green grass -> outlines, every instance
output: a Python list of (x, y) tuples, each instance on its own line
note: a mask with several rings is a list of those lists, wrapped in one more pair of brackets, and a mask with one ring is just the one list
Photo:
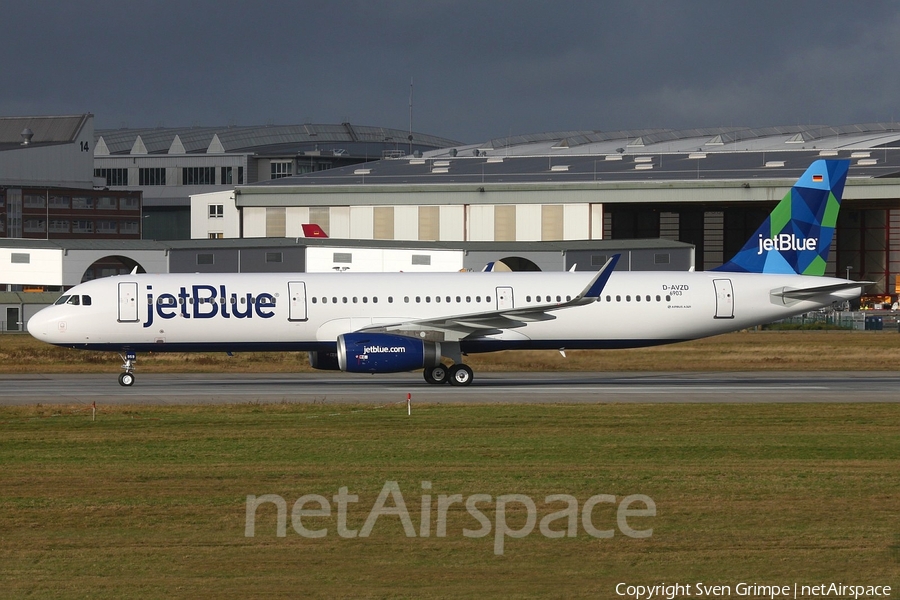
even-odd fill
[[(707, 582), (900, 584), (900, 406), (895, 404), (813, 405), (584, 405), (414, 406), (411, 418), (404, 406), (239, 405), (225, 406), (103, 407), (94, 423), (84, 407), (0, 407), (0, 593), (12, 597), (456, 597), (614, 597), (615, 583)], [(572, 494), (580, 504), (594, 494), (646, 494), (656, 502), (657, 516), (630, 519), (635, 528), (654, 528), (650, 539), (588, 537), (579, 520), (576, 538), (548, 539), (536, 531), (523, 539), (507, 539), (503, 556), (494, 556), (493, 537), (466, 538), (461, 529), (478, 529), (478, 523), (459, 504), (448, 516), (447, 538), (434, 537), (438, 494), (526, 494), (536, 500), (540, 518), (562, 506), (543, 503), (548, 494)], [(328, 527), (327, 537), (307, 540), (288, 526), (286, 537), (276, 537), (274, 506), (259, 508), (255, 538), (244, 537), (246, 495), (279, 494), (290, 505), (304, 493), (333, 497), (343, 485), (360, 500), (349, 509), (348, 526), (359, 530), (385, 481), (397, 480), (417, 530), (423, 481), (432, 482), (431, 537), (405, 538), (398, 517), (381, 516), (369, 538), (343, 539), (336, 534), (334, 516), (303, 519), (311, 528)], [(593, 519), (599, 528), (615, 527), (613, 505), (599, 505)], [(525, 517), (519, 509), (508, 514), (511, 527), (520, 527)], [(493, 511), (480, 506), (493, 522)]]

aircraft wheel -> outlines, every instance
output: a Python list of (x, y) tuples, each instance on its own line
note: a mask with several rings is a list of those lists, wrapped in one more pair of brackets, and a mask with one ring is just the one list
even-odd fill
[(468, 365), (462, 364), (454, 364), (449, 371), (449, 381), (451, 385), (458, 386), (466, 386), (470, 384), (473, 378), (473, 371)]
[(121, 386), (129, 387), (133, 385), (135, 381), (135, 378), (132, 372), (124, 372), (119, 375), (118, 380)]
[(430, 384), (442, 384), (447, 382), (448, 376), (447, 368), (442, 364), (437, 366), (425, 369), (423, 373), (425, 380)]

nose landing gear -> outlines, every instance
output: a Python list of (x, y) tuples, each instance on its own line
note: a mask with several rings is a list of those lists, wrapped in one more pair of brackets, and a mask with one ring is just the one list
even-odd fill
[(120, 386), (129, 387), (133, 385), (135, 381), (134, 370), (134, 364), (136, 361), (136, 353), (128, 351), (124, 357), (120, 355), (123, 361), (122, 368), (124, 372), (119, 375), (118, 379)]

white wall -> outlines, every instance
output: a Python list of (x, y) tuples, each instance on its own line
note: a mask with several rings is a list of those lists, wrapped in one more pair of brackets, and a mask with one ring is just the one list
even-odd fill
[[(52, 249), (6, 248), (0, 247), (0, 284), (59, 286), (63, 285), (63, 249)], [(12, 262), (12, 254), (24, 257), (27, 256), (27, 262)]]
[[(464, 253), (459, 250), (409, 249), (386, 249), (355, 247), (308, 247), (306, 251), (306, 272), (331, 272), (336, 270), (358, 272), (445, 272), (458, 271), (463, 268)], [(413, 264), (413, 255), (420, 257), (428, 256), (430, 264)], [(350, 262), (334, 260), (336, 254), (350, 256)]]
[[(208, 239), (211, 233), (222, 233), (224, 238), (240, 238), (240, 216), (235, 204), (233, 190), (190, 195), (191, 209), (191, 239)], [(223, 218), (209, 218), (209, 204), (223, 204)], [(265, 223), (263, 219), (263, 228)]]

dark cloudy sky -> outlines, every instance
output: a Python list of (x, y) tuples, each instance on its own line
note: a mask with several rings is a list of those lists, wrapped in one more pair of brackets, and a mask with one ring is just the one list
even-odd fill
[(509, 134), (584, 129), (669, 128), (857, 123), (900, 120), (900, 3), (891, 1), (803, 0), (713, 1), (451, 1), (435, 0), (287, 2), (79, 0), (4, 2), (0, 40), (0, 116), (94, 112), (96, 128), (245, 124), (350, 123), (408, 128), (410, 79), (414, 80), (413, 129), (469, 143)]

